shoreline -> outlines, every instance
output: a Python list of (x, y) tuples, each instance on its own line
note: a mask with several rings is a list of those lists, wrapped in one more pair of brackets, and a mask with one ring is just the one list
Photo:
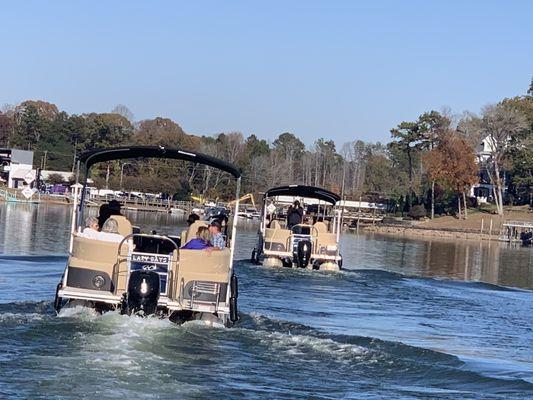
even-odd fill
[(384, 234), (398, 237), (402, 236), (427, 237), (445, 239), (453, 239), (474, 240), (479, 241), (484, 240), (497, 241), (501, 241), (499, 238), (500, 234), (499, 232), (495, 232), (490, 235), (486, 233), (473, 232), (459, 229), (454, 230), (450, 229), (441, 229), (420, 227), (406, 226), (380, 225), (372, 225), (370, 226), (364, 226), (360, 228), (364, 232)]

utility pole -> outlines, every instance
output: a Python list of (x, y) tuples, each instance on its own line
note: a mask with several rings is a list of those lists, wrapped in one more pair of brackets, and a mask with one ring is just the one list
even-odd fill
[(106, 180), (106, 190), (109, 189), (109, 181), (110, 171), (110, 167), (108, 163), (107, 167)]
[(43, 168), (41, 169), (46, 170), (47, 155), (48, 151), (46, 149), (45, 151), (44, 149)]
[(74, 149), (73, 160), (72, 169), (72, 173), (76, 172), (75, 171), (76, 160), (77, 146), (77, 139), (75, 142)]
[(120, 182), (120, 190), (123, 190), (123, 176), (124, 166), (129, 164), (131, 163), (125, 162), (127, 163), (122, 163), (121, 167)]

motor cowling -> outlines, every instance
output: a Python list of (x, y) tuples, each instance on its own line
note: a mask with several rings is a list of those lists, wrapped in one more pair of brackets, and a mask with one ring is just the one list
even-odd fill
[(310, 261), (312, 246), (310, 240), (300, 240), (297, 245), (296, 258), (296, 263), (299, 268), (306, 268)]
[(127, 314), (135, 314), (139, 313), (146, 315), (154, 314), (157, 309), (157, 305), (160, 292), (160, 286), (159, 275), (153, 271), (137, 270), (131, 272), (129, 279), (126, 303), (127, 301)]

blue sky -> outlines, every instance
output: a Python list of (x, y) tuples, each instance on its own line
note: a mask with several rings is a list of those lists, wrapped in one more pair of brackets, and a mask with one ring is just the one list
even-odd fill
[(0, 14), (0, 104), (15, 103), (28, 99), (44, 99), (71, 113), (110, 111), (118, 102), (127, 105), (138, 120), (160, 116), (170, 117), (190, 133), (199, 134), (238, 131), (272, 140), (285, 130), (298, 135), (309, 145), (319, 137), (336, 140), (338, 146), (350, 140), (389, 141), (389, 129), (403, 120), (413, 120), (422, 112), (447, 106), (457, 113), (467, 110), (478, 112), (483, 105), (525, 93), (533, 74), (533, 1), (409, 1), (227, 1), (180, 2), (176, 1), (53, 1), (2, 2)]

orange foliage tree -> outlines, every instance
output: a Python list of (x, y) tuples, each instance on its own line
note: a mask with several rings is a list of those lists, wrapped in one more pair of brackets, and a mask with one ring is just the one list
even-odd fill
[(439, 141), (437, 146), (423, 156), (423, 163), (429, 177), (433, 180), (449, 188), (458, 194), (458, 214), (461, 219), (461, 197), (462, 195), (464, 206), (464, 217), (467, 218), (466, 192), (474, 183), (478, 182), (478, 175), (479, 169), (475, 159), (474, 151), (466, 140), (453, 131), (448, 131)]

